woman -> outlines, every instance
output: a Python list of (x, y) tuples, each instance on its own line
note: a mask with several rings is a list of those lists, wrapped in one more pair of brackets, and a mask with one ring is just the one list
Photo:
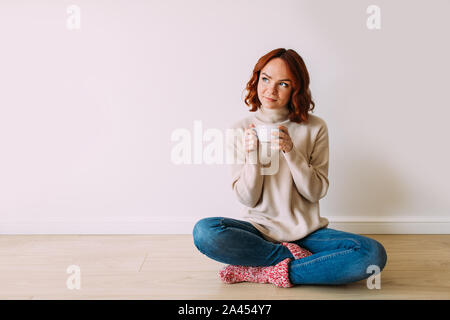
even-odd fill
[[(223, 217), (204, 218), (197, 222), (193, 230), (194, 243), (200, 252), (217, 261), (229, 264), (219, 272), (220, 279), (227, 284), (245, 281), (274, 284), (280, 287), (291, 287), (296, 284), (344, 284), (368, 278), (371, 274), (368, 270), (368, 266), (375, 266), (382, 270), (388, 260), (383, 246), (375, 240), (364, 236), (327, 228), (329, 221), (320, 216), (319, 201), (328, 191), (328, 168), (329, 152), (328, 129), (325, 121), (319, 117), (308, 113), (314, 109), (309, 86), (309, 74), (302, 58), (293, 50), (281, 49), (271, 51), (259, 59), (253, 71), (253, 75), (247, 85), (247, 94), (245, 102), (253, 114), (237, 122), (232, 128), (244, 131), (245, 138), (233, 143), (231, 148), (246, 160), (231, 165), (233, 190), (238, 200), (244, 205), (242, 220)], [(261, 157), (261, 145), (255, 129), (262, 125), (277, 126), (279, 131), (273, 130), (271, 141), (271, 160), (278, 160), (275, 173), (264, 174), (262, 159), (250, 161), (252, 154)]]

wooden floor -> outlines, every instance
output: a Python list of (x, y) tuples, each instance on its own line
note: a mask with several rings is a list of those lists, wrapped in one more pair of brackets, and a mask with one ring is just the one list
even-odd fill
[[(380, 299), (450, 299), (450, 235), (366, 235), (383, 243), (388, 255), (388, 262), (381, 274), (381, 288), (369, 290), (365, 280), (342, 286), (308, 286), (298, 285), (292, 288), (278, 288), (271, 284), (242, 283), (232, 284), (222, 284), (218, 276), (218, 271), (224, 264), (216, 262), (198, 252), (193, 243), (191, 235), (0, 235), (0, 299), (185, 299)], [(80, 266), (81, 289), (68, 289), (66, 282), (71, 275), (65, 272), (70, 265)]]

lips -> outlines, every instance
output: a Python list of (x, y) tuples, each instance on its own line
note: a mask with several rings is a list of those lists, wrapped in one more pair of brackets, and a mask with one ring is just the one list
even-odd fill
[(267, 99), (265, 100), (272, 101), (276, 101), (276, 99), (271, 99), (273, 98), (264, 97)]

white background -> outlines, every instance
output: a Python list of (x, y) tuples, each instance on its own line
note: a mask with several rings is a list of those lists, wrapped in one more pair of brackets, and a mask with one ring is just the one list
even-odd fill
[[(274, 48), (294, 49), (303, 57), (311, 77), (311, 93), (316, 104), (315, 113), (328, 123), (330, 143), (329, 192), (321, 202), (321, 214), (342, 229), (358, 232), (389, 233), (448, 233), (450, 220), (449, 82), (450, 66), (450, 46), (448, 40), (450, 1), (255, 1), (4, 1), (0, 1), (0, 89), (0, 233), (190, 233), (195, 222), (202, 217), (217, 216), (239, 217), (240, 205), (232, 192), (227, 165), (175, 165), (171, 160), (172, 132), (183, 127), (193, 132), (194, 120), (201, 120), (204, 128), (223, 129), (249, 114), (243, 100), (245, 86), (258, 59)], [(365, 10), (373, 3), (381, 8), (381, 30), (369, 30), (366, 25), (369, 15)], [(81, 30), (69, 30), (66, 25), (69, 14), (65, 11), (73, 3), (81, 8)]]

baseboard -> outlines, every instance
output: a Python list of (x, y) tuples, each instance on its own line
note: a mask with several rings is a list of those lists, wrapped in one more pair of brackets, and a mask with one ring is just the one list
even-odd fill
[(360, 234), (450, 234), (450, 217), (421, 217), (417, 216), (401, 217), (375, 217), (347, 216), (345, 217), (326, 217), (330, 220), (329, 228)]
[[(17, 219), (1, 219), (0, 226), (0, 234), (191, 234), (193, 227), (197, 221), (204, 217), (193, 217), (173, 216), (169, 216), (137, 217), (98, 217), (90, 219), (49, 218)], [(450, 234), (450, 217), (420, 217), (416, 216), (402, 217), (382, 217), (344, 216), (334, 217), (326, 216), (330, 222), (329, 228), (360, 234)]]

